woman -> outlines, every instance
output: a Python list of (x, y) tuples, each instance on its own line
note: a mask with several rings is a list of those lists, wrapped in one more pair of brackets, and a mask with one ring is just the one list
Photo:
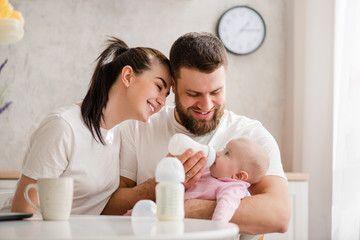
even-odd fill
[[(24, 188), (31, 183), (36, 183), (38, 178), (51, 177), (72, 177), (74, 181), (74, 194), (72, 214), (100, 214), (111, 195), (119, 186), (119, 165), (120, 131), (121, 125), (117, 125), (128, 119), (134, 119), (145, 122), (153, 114), (159, 111), (165, 103), (166, 98), (169, 93), (172, 79), (170, 74), (169, 61), (162, 53), (154, 49), (141, 47), (129, 48), (121, 39), (111, 38), (108, 46), (97, 59), (97, 65), (94, 72), (89, 89), (82, 103), (76, 104), (58, 109), (47, 116), (32, 136), (29, 149), (23, 164), (22, 173), (14, 197), (11, 208), (11, 212), (31, 212), (36, 213), (24, 199)], [(37, 196), (36, 191), (30, 191), (29, 196), (36, 204)]]

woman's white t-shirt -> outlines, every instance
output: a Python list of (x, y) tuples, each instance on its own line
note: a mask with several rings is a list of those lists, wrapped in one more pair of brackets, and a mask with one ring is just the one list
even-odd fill
[(81, 114), (81, 110), (79, 106), (74, 104), (70, 106), (60, 108), (49, 114), (43, 121), (31, 137), (30, 145), (23, 164), (22, 174), (33, 179), (55, 177), (72, 177), (74, 180), (74, 190), (72, 210), (71, 214), (100, 214), (112, 194), (119, 187), (119, 166), (120, 126), (118, 125), (109, 130), (101, 129), (106, 145), (104, 145), (94, 139), (90, 131), (84, 123)]

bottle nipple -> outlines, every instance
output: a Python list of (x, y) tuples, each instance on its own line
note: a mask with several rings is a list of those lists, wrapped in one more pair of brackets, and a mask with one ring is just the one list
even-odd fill
[(216, 152), (214, 148), (210, 146), (208, 146), (209, 148), (209, 153), (207, 157), (207, 162), (205, 163), (205, 167), (208, 168), (210, 168), (213, 164), (215, 162), (216, 156)]

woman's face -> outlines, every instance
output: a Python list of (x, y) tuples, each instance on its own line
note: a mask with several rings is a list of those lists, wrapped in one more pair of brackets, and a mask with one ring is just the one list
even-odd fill
[(131, 103), (130, 103), (135, 111), (135, 119), (142, 121), (147, 121), (149, 117), (153, 114), (157, 112), (165, 105), (166, 99), (170, 92), (170, 87), (172, 83), (171, 75), (168, 67), (162, 64), (158, 60), (152, 61), (151, 69), (144, 71), (140, 74), (135, 75), (135, 80), (131, 89), (129, 93), (130, 95)]

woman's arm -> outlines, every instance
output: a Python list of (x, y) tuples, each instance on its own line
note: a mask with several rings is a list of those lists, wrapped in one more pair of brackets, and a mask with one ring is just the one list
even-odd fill
[[(150, 179), (143, 183), (137, 186), (135, 182), (130, 179), (120, 176), (120, 183), (119, 187), (112, 195), (107, 204), (103, 210), (101, 214), (106, 215), (123, 215), (129, 210), (133, 208), (137, 201), (145, 199), (149, 199), (155, 201), (155, 187), (156, 185), (155, 178)], [(183, 163), (185, 172), (186, 173), (190, 174), (190, 178), (187, 176), (184, 184), (185, 188), (189, 188), (197, 182), (201, 176), (204, 170), (204, 166), (206, 159), (201, 151), (193, 155), (193, 149), (189, 149), (179, 156), (177, 158)], [(167, 154), (168, 157), (173, 155)]]
[(129, 179), (124, 177), (120, 177), (120, 183), (119, 187), (112, 195), (104, 209), (101, 214), (106, 215), (121, 215), (125, 214), (128, 210), (132, 209), (137, 201), (144, 199), (149, 199), (155, 201), (155, 189), (156, 183), (154, 178), (148, 180), (142, 184), (137, 186), (135, 182)]
[[(39, 213), (29, 205), (25, 199), (24, 195), (24, 191), (27, 185), (37, 183), (37, 181), (24, 175), (21, 175), (20, 179), (17, 186), (15, 194), (13, 199), (11, 208), (11, 212), (24, 212), (29, 213), (40, 214)], [(33, 203), (37, 206), (38, 206), (38, 204), (37, 193), (35, 189), (30, 189), (28, 193), (29, 197)]]
[[(287, 182), (284, 178), (276, 176), (265, 176), (260, 182), (250, 187), (249, 190), (252, 195), (253, 196), (244, 198), (230, 221), (237, 224), (239, 224), (240, 232), (246, 234), (260, 234), (272, 232), (286, 232), (287, 230), (291, 215), (290, 197)], [(191, 218), (198, 218), (211, 219), (211, 217), (216, 205), (215, 201), (202, 200), (195, 199), (185, 201), (185, 216)]]

